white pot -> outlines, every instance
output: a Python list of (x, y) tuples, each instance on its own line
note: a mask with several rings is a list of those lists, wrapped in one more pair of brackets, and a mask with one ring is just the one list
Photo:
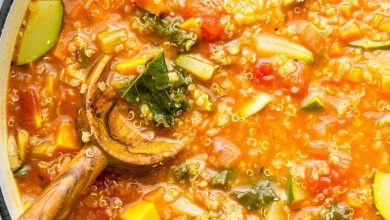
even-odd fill
[[(0, 207), (1, 211), (1, 216), (4, 220), (9, 218), (9, 215), (12, 219), (16, 219), (23, 211), (23, 207), (18, 189), (9, 165), (7, 149), (7, 125), (6, 110), (8, 83), (8, 78), (11, 61), (18, 32), (29, 3), (29, 0), (0, 0), (2, 2), (4, 1), (0, 16), (0, 27), (4, 23), (4, 26), (0, 39), (0, 185), (6, 206), (7, 207)], [(6, 17), (5, 24), (4, 21), (4, 17)]]

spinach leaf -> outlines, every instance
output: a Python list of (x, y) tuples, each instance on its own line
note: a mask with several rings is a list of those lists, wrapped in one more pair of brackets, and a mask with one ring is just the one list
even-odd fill
[[(189, 108), (188, 100), (186, 94), (188, 85), (192, 84), (192, 80), (190, 76), (180, 69), (175, 69), (174, 71), (168, 72), (163, 50), (156, 55), (156, 57), (148, 63), (144, 71), (138, 76), (121, 89), (122, 97), (128, 101), (139, 106), (141, 110), (141, 116), (145, 117), (151, 112), (153, 116), (153, 119), (159, 127), (162, 123), (165, 127), (169, 127), (173, 125), (175, 117), (181, 114)], [(169, 74), (174, 75), (173, 79), (170, 79)]]
[(325, 215), (325, 219), (328, 220), (351, 220), (352, 218), (352, 209), (348, 207), (342, 203), (333, 203), (329, 210)]
[(257, 209), (270, 203), (279, 199), (278, 197), (272, 188), (271, 185), (270, 181), (266, 180), (264, 180), (259, 182), (254, 186), (250, 187), (250, 188), (245, 190), (235, 191), (232, 194), (239, 200), (242, 205), (248, 209)]
[(230, 172), (228, 171), (230, 170), (224, 170), (220, 172), (219, 172), (212, 178), (211, 183), (214, 186), (225, 187), (227, 184), (228, 177)]
[(187, 51), (189, 51), (196, 42), (196, 33), (186, 31), (180, 28), (180, 26), (176, 24), (172, 24), (171, 19), (165, 16), (157, 16), (145, 11), (141, 17), (140, 22), (132, 25), (133, 28), (138, 31), (145, 34), (152, 34), (156, 33), (160, 36), (168, 39), (170, 42)]

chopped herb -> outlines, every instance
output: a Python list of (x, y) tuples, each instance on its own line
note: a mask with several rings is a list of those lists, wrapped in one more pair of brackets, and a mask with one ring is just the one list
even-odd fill
[(352, 218), (352, 209), (342, 203), (333, 203), (329, 210), (325, 215), (325, 219), (328, 220), (351, 220)]
[[(122, 97), (128, 101), (139, 106), (143, 111), (144, 109), (153, 114), (153, 119), (158, 126), (162, 124), (166, 127), (173, 126), (175, 117), (181, 114), (190, 107), (186, 94), (188, 85), (192, 84), (192, 78), (182, 70), (177, 68), (173, 71), (177, 77), (172, 81), (167, 74), (169, 74), (165, 60), (163, 51), (158, 53), (154, 59), (148, 63), (144, 71), (138, 76), (121, 89)], [(144, 111), (140, 114), (145, 116)]]
[(234, 191), (232, 194), (239, 200), (242, 205), (248, 209), (252, 210), (253, 209), (257, 209), (266, 205), (267, 205), (272, 202), (278, 200), (278, 197), (272, 188), (271, 185), (270, 181), (266, 180), (264, 180), (253, 186), (248, 189), (244, 190)]
[(219, 172), (215, 175), (211, 181), (211, 184), (214, 186), (225, 187), (227, 185), (227, 181), (229, 176), (229, 170), (224, 170), (220, 172)]
[(160, 36), (168, 39), (170, 42), (187, 51), (189, 51), (196, 42), (196, 34), (182, 29), (180, 25), (172, 24), (171, 19), (166, 16), (157, 16), (145, 11), (141, 18), (140, 23), (133, 25), (133, 28), (142, 33), (147, 34), (152, 34), (156, 33)]
[(30, 169), (28, 165), (24, 165), (14, 173), (14, 176), (27, 176), (29, 173)]
[(181, 180), (187, 180), (189, 176), (189, 172), (186, 165), (182, 166), (174, 170), (173, 173), (175, 178)]

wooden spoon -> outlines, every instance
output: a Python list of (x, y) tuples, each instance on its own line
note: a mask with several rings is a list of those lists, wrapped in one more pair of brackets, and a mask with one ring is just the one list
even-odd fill
[(173, 158), (183, 149), (184, 145), (182, 141), (158, 137), (152, 137), (138, 130), (126, 117), (117, 104), (117, 97), (113, 91), (109, 88), (102, 90), (97, 86), (99, 79), (103, 78), (103, 73), (110, 60), (110, 56), (104, 56), (97, 64), (89, 77), (88, 82), (89, 87), (86, 96), (86, 116), (90, 127), (98, 146), (94, 145), (86, 145), (72, 160), (64, 169), (49, 185), (27, 210), (18, 218), (22, 220), (31, 219), (38, 220), (64, 219), (69, 213), (71, 207), (85, 189), (102, 171), (108, 164), (117, 170), (136, 172), (144, 171), (156, 167), (166, 161)]

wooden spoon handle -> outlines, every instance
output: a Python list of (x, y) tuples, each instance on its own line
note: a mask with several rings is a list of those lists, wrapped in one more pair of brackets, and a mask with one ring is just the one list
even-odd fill
[(85, 146), (53, 181), (49, 185), (27, 210), (18, 218), (21, 220), (41, 220), (64, 219), (69, 213), (71, 207), (85, 189), (102, 171), (108, 165), (108, 160), (105, 154), (97, 146)]

